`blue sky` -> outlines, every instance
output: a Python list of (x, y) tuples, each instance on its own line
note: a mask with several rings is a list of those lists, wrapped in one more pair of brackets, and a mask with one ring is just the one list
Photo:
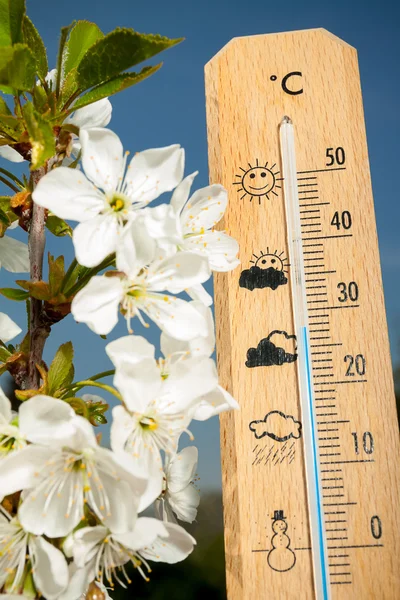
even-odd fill
[[(399, 94), (398, 61), (400, 41), (398, 33), (400, 10), (398, 3), (388, 1), (338, 0), (333, 3), (308, 0), (298, 1), (288, 0), (283, 4), (261, 0), (244, 3), (237, 0), (182, 0), (135, 2), (123, 0), (73, 0), (63, 3), (46, 0), (27, 0), (28, 12), (48, 46), (50, 66), (54, 66), (60, 27), (76, 19), (94, 20), (106, 33), (117, 26), (128, 26), (142, 32), (159, 33), (172, 37), (185, 37), (187, 41), (162, 55), (164, 66), (155, 76), (112, 99), (114, 110), (111, 128), (119, 134), (126, 149), (133, 151), (179, 142), (186, 150), (186, 172), (200, 171), (197, 181), (198, 188), (208, 184), (203, 67), (206, 62), (233, 37), (319, 27), (324, 27), (358, 49), (370, 156), (389, 327), (393, 357), (400, 359), (399, 347), (400, 313), (398, 298), (400, 291), (400, 242), (398, 232), (400, 217), (397, 184), (399, 153)], [(103, 351), (105, 342), (90, 332), (85, 325), (76, 325), (70, 317), (54, 328), (54, 333), (47, 345), (45, 359), (50, 360), (58, 345), (72, 338), (76, 351), (77, 375), (81, 378), (112, 367)], [(200, 453), (201, 488), (218, 488), (220, 484), (218, 419), (192, 427)], [(6, 301), (2, 297), (0, 306), (23, 326), (24, 320), (23, 306)], [(70, 240), (52, 240), (47, 248), (54, 253), (72, 257)], [(1, 271), (1, 286), (12, 285), (12, 279)], [(122, 323), (113, 332), (110, 339), (125, 335)], [(151, 330), (151, 341), (156, 344), (158, 340), (157, 330)]]

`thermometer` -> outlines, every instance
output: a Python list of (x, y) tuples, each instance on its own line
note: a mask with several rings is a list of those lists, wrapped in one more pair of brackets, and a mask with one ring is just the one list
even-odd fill
[(228, 190), (230, 201), (221, 228), (239, 240), (241, 265), (232, 272), (215, 276), (215, 295), (218, 366), (222, 383), (240, 403), (241, 410), (221, 415), (221, 444), (228, 600), (335, 599), (396, 599), (400, 597), (398, 569), (399, 529), (397, 509), (399, 505), (398, 428), (368, 158), (357, 58), (355, 49), (323, 29), (235, 38), (206, 65), (206, 88), (210, 181), (222, 183)]

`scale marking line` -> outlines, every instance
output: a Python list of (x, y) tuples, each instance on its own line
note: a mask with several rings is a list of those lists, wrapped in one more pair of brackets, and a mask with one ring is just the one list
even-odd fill
[[(375, 460), (373, 459), (360, 459), (358, 460), (338, 461), (330, 461), (322, 463), (320, 464), (341, 464), (360, 463), (368, 463), (375, 462)], [(351, 421), (346, 421), (349, 422)]]
[(343, 234), (339, 235), (321, 236), (320, 236), (309, 238), (302, 238), (307, 241), (310, 240), (316, 240), (329, 239), (338, 238), (353, 237), (353, 234)]
[(363, 545), (349, 545), (337, 546), (327, 547), (330, 549), (350, 549), (369, 548), (380, 547), (384, 547), (384, 544), (367, 544)]
[(331, 168), (319, 169), (304, 171), (298, 171), (297, 174), (306, 174), (322, 172), (335, 171), (346, 170), (346, 167), (337, 167), (335, 168)]

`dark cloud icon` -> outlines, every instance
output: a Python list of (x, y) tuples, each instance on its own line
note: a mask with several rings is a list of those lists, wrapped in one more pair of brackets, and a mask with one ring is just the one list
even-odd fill
[(257, 440), (267, 436), (278, 442), (285, 442), (292, 438), (298, 440), (301, 436), (301, 423), (293, 418), (291, 415), (286, 415), (280, 411), (275, 410), (270, 412), (261, 420), (257, 420), (250, 422), (249, 427), (254, 434)]
[(239, 283), (240, 287), (249, 289), (251, 291), (257, 288), (272, 288), (270, 289), (275, 290), (281, 285), (287, 284), (288, 280), (284, 272), (272, 267), (266, 269), (262, 269), (257, 266), (252, 266), (251, 268), (243, 271), (240, 276)]
[(247, 352), (247, 357), (246, 366), (250, 368), (264, 366), (282, 365), (285, 363), (291, 363), (297, 360), (296, 335), (288, 335), (286, 332), (277, 330), (270, 333), (268, 337), (261, 340), (256, 348), (250, 348)]

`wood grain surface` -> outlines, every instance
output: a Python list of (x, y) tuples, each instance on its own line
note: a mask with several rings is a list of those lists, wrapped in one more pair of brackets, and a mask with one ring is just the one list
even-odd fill
[(230, 202), (223, 222), (218, 226), (239, 241), (241, 265), (231, 273), (215, 275), (215, 294), (218, 364), (221, 382), (238, 401), (242, 410), (221, 415), (221, 440), (228, 600), (310, 599), (314, 597), (299, 395), (296, 369), (293, 312), (279, 141), (279, 125), (284, 115), (289, 115), (294, 123), (307, 278), (307, 295), (310, 321), (315, 399), (317, 411), (325, 525), (327, 534), (331, 590), (333, 599), (400, 599), (398, 559), (399, 539), (399, 444), (395, 403), (357, 57), (355, 49), (322, 29), (232, 39), (205, 67), (210, 181), (221, 183), (228, 189)]

